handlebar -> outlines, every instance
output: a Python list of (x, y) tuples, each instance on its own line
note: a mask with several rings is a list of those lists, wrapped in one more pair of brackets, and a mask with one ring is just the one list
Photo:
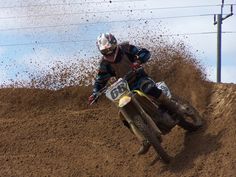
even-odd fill
[[(134, 74), (144, 69), (142, 68), (144, 67), (140, 67), (136, 69), (133, 69), (127, 72), (122, 79), (127, 81), (133, 77), (133, 73)], [(95, 98), (90, 104), (91, 105), (96, 102), (101, 95), (104, 94), (109, 86), (107, 84), (106, 86), (102, 88), (102, 89), (98, 91)]]
[(89, 104), (91, 105), (96, 102), (101, 95), (106, 92), (106, 91), (108, 87), (108, 85), (106, 85), (106, 86), (102, 88), (102, 89), (97, 92), (96, 96), (92, 102)]

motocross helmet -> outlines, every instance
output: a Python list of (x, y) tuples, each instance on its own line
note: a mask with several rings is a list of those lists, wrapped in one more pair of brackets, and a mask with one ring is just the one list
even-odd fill
[(117, 41), (115, 37), (110, 33), (102, 33), (102, 34), (98, 36), (97, 41), (96, 43), (99, 50), (103, 55), (109, 55), (113, 53), (114, 53), (115, 50), (117, 46)]

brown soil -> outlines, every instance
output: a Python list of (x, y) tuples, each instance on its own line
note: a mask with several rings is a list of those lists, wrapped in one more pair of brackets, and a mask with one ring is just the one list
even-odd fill
[[(148, 164), (154, 157), (154, 152), (152, 148), (147, 155), (139, 157), (135, 154), (140, 145), (135, 137), (124, 127), (118, 118), (116, 108), (103, 98), (96, 104), (89, 107), (86, 103), (91, 88), (87, 87), (77, 87), (54, 91), (31, 89), (0, 89), (0, 176), (56, 176), (54, 177), (73, 176), (128, 176), (132, 177), (157, 176), (169, 177), (173, 176), (203, 176), (207, 177), (212, 176), (218, 176), (233, 177), (236, 173), (236, 123), (235, 119), (236, 109), (236, 85), (232, 84), (219, 84), (207, 83), (204, 87), (207, 92), (206, 99), (199, 93), (199, 98), (195, 95), (191, 100), (198, 108), (204, 117), (205, 124), (201, 130), (191, 134), (186, 134), (185, 131), (178, 127), (174, 128), (170, 134), (163, 136), (164, 140), (163, 145), (173, 158), (169, 166), (159, 162), (149, 168)], [(204, 89), (199, 86), (198, 89)]]
[(153, 177), (157, 176), (170, 177), (216, 177), (220, 176), (229, 177), (235, 177), (236, 171), (236, 122), (235, 118), (236, 112), (236, 84), (215, 84), (206, 81), (203, 70), (190, 53), (180, 44), (180, 50), (169, 47), (158, 48), (151, 62), (146, 68), (151, 77), (156, 81), (163, 80), (167, 83), (173, 93), (188, 100), (197, 108), (204, 118), (204, 126), (196, 132), (189, 134), (179, 127), (175, 127), (171, 132), (163, 137), (163, 145), (167, 151), (173, 158), (170, 164), (166, 165), (159, 161), (153, 166), (147, 166), (156, 157), (153, 149), (146, 155), (140, 157), (135, 154), (139, 147), (139, 143), (132, 133), (122, 124), (117, 115), (117, 109), (106, 99), (102, 98), (92, 106), (88, 106), (87, 99), (92, 89), (91, 87), (69, 87), (55, 91), (45, 89), (56, 89), (77, 84), (84, 84), (76, 81), (79, 79), (75, 73), (86, 73), (79, 78), (86, 83), (93, 78), (88, 68), (66, 67), (58, 65), (57, 69), (53, 68), (54, 73), (41, 76), (32, 75), (30, 83), (13, 83), (11, 87), (24, 87), (22, 88), (0, 88), (0, 177), (30, 177), (35, 176), (72, 177), (103, 176), (108, 177), (112, 176), (127, 177)]

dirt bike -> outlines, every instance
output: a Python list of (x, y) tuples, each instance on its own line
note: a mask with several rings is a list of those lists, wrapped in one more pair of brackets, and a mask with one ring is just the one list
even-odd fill
[[(162, 93), (166, 95), (170, 99), (177, 104), (181, 105), (181, 109), (185, 116), (176, 118), (174, 114), (170, 114), (165, 108), (160, 105), (154, 100), (139, 90), (130, 90), (128, 82), (132, 76), (137, 71), (131, 70), (133, 71), (128, 72), (124, 77), (119, 79), (115, 82), (109, 86), (105, 86), (102, 90), (100, 90), (95, 99), (91, 104), (93, 104), (101, 95), (105, 93), (106, 97), (111, 101), (118, 107), (120, 116), (123, 117), (128, 124), (132, 132), (136, 135), (139, 140), (145, 139), (151, 144), (159, 156), (165, 163), (169, 163), (170, 157), (161, 145), (162, 140), (161, 135), (164, 135), (171, 131), (174, 126), (178, 125), (185, 129), (189, 131), (193, 131), (199, 128), (202, 124), (201, 118), (197, 110), (186, 101), (177, 97), (173, 96), (167, 86), (164, 82), (160, 82), (156, 83), (157, 87), (162, 90)], [(158, 157), (154, 158), (157, 159)]]

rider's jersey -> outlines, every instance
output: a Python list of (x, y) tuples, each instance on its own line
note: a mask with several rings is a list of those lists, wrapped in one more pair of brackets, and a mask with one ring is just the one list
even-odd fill
[[(107, 81), (112, 77), (120, 78), (123, 77), (126, 73), (132, 69), (131, 65), (137, 60), (137, 56), (138, 56), (138, 60), (142, 63), (144, 63), (148, 61), (150, 57), (150, 53), (147, 49), (136, 47), (138, 46), (131, 45), (127, 42), (118, 45), (116, 50), (113, 56), (105, 57), (104, 55), (102, 59), (101, 59), (97, 75), (95, 81), (93, 92), (97, 92), (106, 85)], [(144, 71), (137, 73), (137, 82), (140, 78), (144, 77), (147, 77), (147, 75)]]

